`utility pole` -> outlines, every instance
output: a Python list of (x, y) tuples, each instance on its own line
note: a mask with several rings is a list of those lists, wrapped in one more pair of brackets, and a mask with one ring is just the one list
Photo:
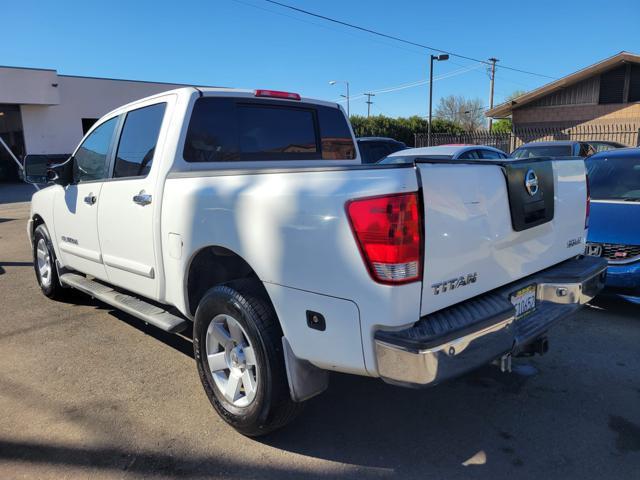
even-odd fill
[(367, 102), (366, 100), (367, 106), (367, 118), (371, 117), (370, 116), (370, 111), (371, 105), (374, 103), (371, 101), (371, 97), (376, 95), (372, 93), (364, 93), (365, 96), (367, 96)]
[[(491, 61), (490, 80), (490, 95), (489, 108), (493, 110), (494, 102), (494, 86), (495, 74), (496, 64), (499, 60), (493, 57), (487, 60)], [(492, 119), (493, 118), (489, 117), (488, 124), (489, 133), (491, 133), (492, 127)]]
[(433, 85), (433, 64), (434, 60), (439, 61), (445, 61), (449, 59), (449, 54), (442, 54), (440, 55), (430, 55), (430, 69), (429, 73), (430, 77), (429, 82), (429, 103), (428, 126), (428, 131), (427, 146), (431, 146), (432, 114), (432, 107)]

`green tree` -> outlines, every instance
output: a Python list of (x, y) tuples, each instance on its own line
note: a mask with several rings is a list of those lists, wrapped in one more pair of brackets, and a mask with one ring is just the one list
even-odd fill
[[(403, 142), (410, 146), (414, 146), (414, 135), (417, 133), (426, 133), (427, 129), (427, 120), (418, 116), (392, 118), (381, 115), (368, 117), (356, 115), (349, 117), (355, 133), (357, 137), (370, 136), (375, 136), (390, 137)], [(435, 133), (460, 133), (464, 130), (461, 126), (449, 121), (441, 119), (434, 119), (431, 130)]]
[(510, 133), (512, 129), (512, 122), (510, 118), (494, 120), (492, 124), (492, 133)]
[[(511, 118), (506, 118), (502, 119), (494, 120), (492, 127), (492, 133), (508, 133), (512, 131), (512, 122)], [(511, 101), (516, 98), (526, 93), (526, 91), (522, 90), (516, 90), (507, 96), (504, 103)]]

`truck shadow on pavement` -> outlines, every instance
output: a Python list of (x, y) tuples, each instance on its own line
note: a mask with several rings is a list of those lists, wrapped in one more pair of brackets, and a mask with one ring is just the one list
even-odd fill
[[(578, 368), (571, 370), (570, 357), (564, 357), (562, 348), (542, 359), (517, 359), (514, 374), (502, 374), (496, 367), (488, 366), (454, 381), (427, 390), (412, 390), (388, 385), (379, 380), (332, 373), (329, 391), (309, 401), (303, 414), (285, 429), (258, 439), (245, 439), (220, 422), (219, 434), (243, 445), (245, 449), (270, 447), (303, 456), (341, 463), (341, 478), (385, 477), (416, 478), (459, 478), (474, 472), (481, 478), (504, 478), (509, 471), (523, 478), (590, 476), (596, 466), (603, 477), (622, 477), (625, 467), (629, 473), (635, 468), (633, 464), (640, 441), (640, 427), (621, 415), (599, 415), (590, 421), (599, 424), (594, 434), (590, 425), (576, 423), (576, 412), (600, 413), (601, 399), (582, 384), (579, 378), (568, 383), (567, 377), (577, 376)], [(225, 456), (180, 454), (174, 455), (163, 450), (135, 451), (117, 447), (69, 446), (0, 439), (0, 459), (83, 469), (87, 468), (154, 477), (196, 478), (218, 475), (228, 478), (305, 478), (309, 480), (333, 478), (337, 471), (308, 470), (302, 462), (263, 462), (252, 460), (244, 463)], [(192, 357), (191, 335), (172, 335), (82, 295), (86, 303), (108, 311), (110, 315), (185, 355)], [(640, 330), (639, 306), (605, 298), (586, 310), (586, 316), (604, 309), (613, 322), (635, 322)], [(561, 336), (583, 327), (582, 320), (572, 319)], [(595, 435), (585, 446), (583, 435)], [(592, 317), (591, 322), (602, 322), (600, 317)], [(636, 384), (636, 395), (640, 395), (640, 384)]]

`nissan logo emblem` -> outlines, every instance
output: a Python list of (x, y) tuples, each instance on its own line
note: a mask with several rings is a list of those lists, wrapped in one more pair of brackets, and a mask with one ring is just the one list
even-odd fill
[(527, 191), (530, 196), (533, 196), (537, 194), (539, 186), (537, 176), (533, 169), (529, 169), (525, 176), (525, 180), (524, 184)]

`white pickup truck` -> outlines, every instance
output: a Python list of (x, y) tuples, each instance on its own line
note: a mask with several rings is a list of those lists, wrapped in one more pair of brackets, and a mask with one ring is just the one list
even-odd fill
[(53, 166), (26, 161), (27, 180), (52, 184), (34, 194), (28, 228), (37, 279), (45, 295), (54, 299), (76, 289), (169, 332), (193, 331), (194, 355), (207, 397), (223, 419), (245, 435), (261, 435), (282, 426), (294, 417), (303, 402), (328, 387), (328, 370), (373, 377), (404, 386), (431, 386), (498, 359), (506, 369), (511, 355), (546, 351), (546, 333), (553, 323), (575, 311), (602, 288), (607, 261), (583, 256), (589, 203), (583, 160), (472, 161), (420, 157), (418, 150), (410, 164), (362, 166), (349, 123), (339, 105), (280, 91), (182, 88), (131, 103), (107, 114), (92, 127), (68, 161)]

